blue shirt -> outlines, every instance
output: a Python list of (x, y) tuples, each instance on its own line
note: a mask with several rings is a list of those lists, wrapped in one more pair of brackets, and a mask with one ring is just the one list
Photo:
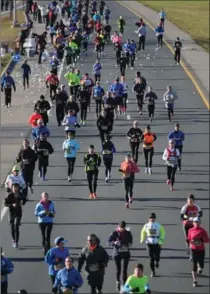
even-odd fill
[(129, 49), (129, 51), (130, 55), (131, 55), (135, 54), (136, 50), (136, 44), (135, 43), (131, 43)]
[(163, 35), (164, 31), (164, 27), (162, 26), (157, 26), (155, 30), (156, 33), (162, 33)]
[(99, 75), (101, 74), (101, 71), (102, 67), (100, 63), (95, 63), (93, 67), (93, 70), (94, 74)]
[[(41, 201), (36, 205), (35, 212), (35, 216), (39, 217), (38, 218), (38, 223), (53, 223), (54, 221), (54, 217), (46, 216), (45, 213), (46, 209)], [(54, 214), (56, 213), (55, 209), (54, 204), (51, 200), (49, 204), (48, 211), (49, 211)]]
[[(45, 257), (45, 263), (47, 263), (49, 267), (49, 275), (56, 275), (58, 271), (62, 268), (64, 268), (65, 262), (66, 257), (70, 256), (70, 254), (68, 248), (64, 247), (63, 250), (61, 250), (57, 247), (52, 247), (47, 253)], [(61, 259), (58, 261), (56, 261), (56, 259)]]
[(119, 96), (122, 97), (124, 93), (124, 88), (122, 84), (120, 83), (113, 83), (111, 86), (109, 91), (112, 93), (115, 93), (115, 96)]
[[(55, 282), (53, 286), (53, 288), (57, 288), (60, 284), (61, 285), (61, 289), (64, 288), (69, 288), (76, 287), (78, 288), (82, 286), (83, 284), (83, 280), (80, 273), (79, 273), (74, 267), (69, 270), (65, 268), (59, 271), (56, 276)], [(77, 289), (74, 289), (73, 293), (75, 294), (77, 293)]]
[(65, 158), (76, 158), (77, 154), (77, 152), (80, 148), (80, 146), (78, 142), (76, 140), (72, 139), (68, 139), (63, 142), (63, 150), (65, 150), (64, 155)]
[(171, 139), (175, 140), (175, 148), (182, 146), (183, 146), (183, 142), (185, 139), (185, 135), (182, 131), (178, 130), (179, 131), (174, 131), (170, 133), (169, 132), (168, 139), (169, 140), (173, 140)]
[(23, 73), (23, 77), (25, 77), (31, 74), (31, 69), (29, 65), (24, 63), (23, 63), (21, 67), (23, 71), (22, 75)]
[(38, 139), (39, 137), (40, 139), (41, 134), (47, 136), (47, 137), (50, 136), (50, 132), (48, 128), (45, 126), (38, 127), (40, 126), (33, 128), (32, 131), (32, 135), (31, 135), (34, 140)]
[(93, 96), (96, 97), (101, 97), (105, 94), (104, 89), (100, 86), (94, 86), (93, 91)]
[(65, 131), (74, 131), (76, 127), (77, 123), (77, 117), (72, 115), (67, 115), (64, 119), (63, 123), (65, 126)]
[(7, 89), (12, 87), (12, 85), (15, 90), (15, 84), (14, 79), (10, 76), (4, 76), (2, 79), (1, 83), (1, 87), (5, 89), (6, 87)]
[(7, 283), (8, 279), (8, 274), (12, 273), (14, 269), (14, 266), (12, 262), (7, 258), (2, 255), (1, 256), (1, 284)]

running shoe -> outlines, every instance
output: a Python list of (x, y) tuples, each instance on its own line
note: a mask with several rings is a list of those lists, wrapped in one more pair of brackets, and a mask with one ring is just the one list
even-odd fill
[(127, 208), (129, 208), (129, 203), (126, 203), (125, 206)]
[(95, 198), (93, 197), (93, 193), (90, 193), (89, 196), (90, 200), (91, 199)]
[(93, 193), (93, 198), (96, 199), (97, 198), (97, 194), (95, 193)]
[(193, 282), (193, 287), (197, 287), (198, 283), (196, 280), (194, 281)]
[(174, 187), (172, 186), (170, 186), (170, 191), (174, 191)]
[(129, 203), (131, 204), (133, 201), (133, 197), (129, 197)]
[(166, 181), (167, 185), (170, 185), (170, 180), (169, 179)]
[(120, 282), (116, 282), (116, 291), (120, 291), (121, 287), (121, 286)]

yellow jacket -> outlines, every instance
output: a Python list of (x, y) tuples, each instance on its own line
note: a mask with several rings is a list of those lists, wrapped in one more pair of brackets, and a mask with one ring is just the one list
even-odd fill
[(146, 243), (149, 244), (157, 244), (161, 245), (164, 243), (165, 237), (165, 231), (164, 227), (160, 224), (156, 222), (147, 222), (149, 223), (145, 224), (141, 231), (140, 238), (140, 243), (143, 243), (146, 239)]

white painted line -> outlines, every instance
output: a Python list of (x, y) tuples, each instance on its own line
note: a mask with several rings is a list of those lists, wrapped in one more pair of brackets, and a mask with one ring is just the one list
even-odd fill
[(1, 210), (1, 221), (2, 221), (8, 209), (9, 208), (5, 207)]

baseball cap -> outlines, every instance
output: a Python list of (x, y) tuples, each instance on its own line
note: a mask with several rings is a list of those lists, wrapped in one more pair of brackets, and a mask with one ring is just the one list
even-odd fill
[(64, 239), (65, 238), (58, 236), (60, 237), (56, 237), (54, 241), (54, 244), (57, 245), (58, 245), (62, 242), (63, 243), (67, 243), (68, 241)]
[(151, 213), (149, 217), (151, 219), (156, 219), (156, 214), (155, 213)]
[(13, 165), (12, 172), (17, 171), (19, 171), (19, 167), (15, 165), (14, 167)]
[(200, 218), (198, 217), (194, 217), (193, 219), (193, 223), (194, 222), (200, 223)]

